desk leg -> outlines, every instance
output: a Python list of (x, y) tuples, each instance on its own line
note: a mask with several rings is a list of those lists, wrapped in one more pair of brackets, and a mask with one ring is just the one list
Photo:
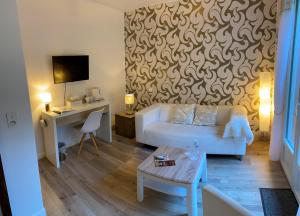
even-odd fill
[(207, 162), (206, 157), (204, 163), (204, 164), (202, 172), (201, 179), (202, 183), (204, 183), (204, 185), (207, 181)]
[(137, 171), (137, 200), (140, 202), (142, 202), (144, 198), (144, 179), (143, 174), (139, 171)]
[(189, 185), (187, 188), (187, 204), (188, 216), (197, 216), (198, 212), (197, 201), (197, 184), (194, 183), (194, 184)]
[(52, 119), (49, 119), (44, 117), (43, 119), (46, 120), (47, 124), (47, 126), (43, 128), (43, 132), (44, 140), (46, 155), (47, 159), (57, 168), (60, 168), (59, 154), (58, 149), (58, 143), (57, 134), (56, 121)]

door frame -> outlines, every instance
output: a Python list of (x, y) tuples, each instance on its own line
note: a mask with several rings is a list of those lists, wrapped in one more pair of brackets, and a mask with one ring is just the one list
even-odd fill
[(5, 178), (2, 162), (1, 155), (0, 156), (0, 203), (3, 216), (11, 216), (12, 214), (9, 200), (7, 188)]

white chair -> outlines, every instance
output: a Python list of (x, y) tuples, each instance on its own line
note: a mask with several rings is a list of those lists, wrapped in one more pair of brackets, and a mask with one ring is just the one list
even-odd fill
[(203, 209), (203, 216), (216, 216), (220, 215), (225, 216), (254, 216), (252, 213), (243, 207), (238, 203), (227, 196), (215, 188), (209, 185), (204, 186), (204, 187), (202, 191)]
[(82, 134), (83, 133), (82, 137), (80, 141), (80, 146), (78, 152), (78, 156), (80, 155), (86, 135), (89, 134), (92, 141), (96, 149), (98, 155), (100, 156), (100, 152), (99, 151), (94, 133), (95, 132), (100, 128), (101, 120), (103, 114), (103, 110), (99, 110), (101, 111), (97, 111), (91, 112), (83, 125), (81, 129)]

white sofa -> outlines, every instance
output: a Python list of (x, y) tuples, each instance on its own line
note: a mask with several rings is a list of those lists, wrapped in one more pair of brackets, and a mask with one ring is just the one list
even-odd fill
[(170, 113), (171, 108), (175, 104), (155, 104), (136, 113), (135, 117), (136, 129), (136, 140), (141, 143), (157, 147), (162, 146), (187, 147), (193, 145), (196, 138), (200, 144), (200, 148), (208, 154), (237, 155), (241, 157), (246, 154), (246, 147), (247, 143), (252, 143), (253, 139), (253, 134), (250, 128), (247, 116), (247, 112), (245, 108), (241, 106), (218, 106), (216, 126), (201, 126), (169, 123), (167, 117)]

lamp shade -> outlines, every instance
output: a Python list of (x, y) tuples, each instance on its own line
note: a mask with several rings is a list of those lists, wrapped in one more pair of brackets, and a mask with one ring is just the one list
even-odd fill
[(43, 94), (42, 92), (39, 96), (42, 102), (46, 104), (51, 102), (52, 100), (52, 98), (51, 93), (45, 92)]
[(126, 94), (125, 97), (125, 104), (130, 105), (134, 104), (134, 94)]

